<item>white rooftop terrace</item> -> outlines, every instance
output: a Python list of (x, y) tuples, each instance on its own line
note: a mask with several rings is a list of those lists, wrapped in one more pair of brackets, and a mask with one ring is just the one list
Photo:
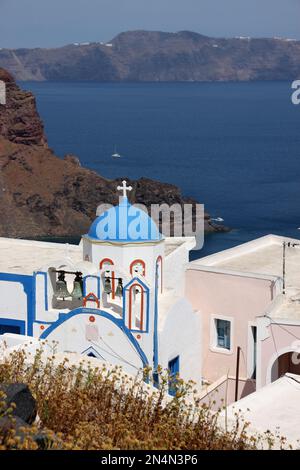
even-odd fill
[[(273, 235), (268, 235), (230, 249), (194, 261), (189, 265), (194, 269), (212, 271), (241, 276), (246, 276), (273, 280), (280, 279), (282, 284), (283, 274), (283, 242), (294, 244), (300, 244), (300, 240)], [(274, 300), (265, 314), (275, 319), (300, 322), (300, 246), (290, 247), (286, 246), (286, 262), (285, 271), (286, 295), (279, 294)]]
[[(235, 416), (235, 412), (243, 416), (245, 420), (249, 422), (250, 426), (247, 433), (254, 435), (258, 433), (265, 433), (268, 429), (275, 435), (286, 437), (288, 444), (292, 445), (294, 449), (300, 449), (300, 409), (299, 405), (300, 393), (300, 376), (294, 374), (288, 373), (276, 381), (262, 388), (231, 405), (227, 409), (227, 415), (223, 412), (219, 422), (224, 425), (227, 418), (229, 427), (235, 426), (236, 421)], [(279, 439), (276, 439), (275, 448), (280, 444)]]
[(82, 261), (82, 250), (81, 246), (66, 244), (36, 241), (4, 238), (0, 238), (0, 272), (23, 274), (31, 274), (44, 266), (53, 264), (60, 260), (68, 258), (72, 263), (77, 264)]
[[(268, 235), (238, 246), (194, 261), (190, 263), (190, 267), (209, 268), (213, 270), (244, 275), (251, 275), (261, 277), (283, 277), (283, 242), (300, 243), (300, 240), (273, 235)], [(289, 288), (300, 288), (300, 244), (299, 247), (286, 247), (286, 286)]]
[[(76, 266), (81, 264), (83, 268), (82, 244), (76, 245), (50, 242), (4, 238), (0, 238), (0, 272), (30, 275), (34, 272), (46, 266), (55, 266), (58, 262), (63, 260)], [(165, 255), (168, 256), (181, 246), (186, 243), (192, 244), (194, 240), (193, 237), (189, 238), (180, 237), (176, 238), (165, 238)]]
[(300, 320), (300, 289), (296, 290), (292, 290), (287, 289), (286, 295), (281, 294), (277, 297), (275, 301), (271, 306), (270, 310), (265, 312), (269, 317), (273, 318), (275, 322), (284, 320), (288, 322), (292, 321), (293, 324), (299, 324)]

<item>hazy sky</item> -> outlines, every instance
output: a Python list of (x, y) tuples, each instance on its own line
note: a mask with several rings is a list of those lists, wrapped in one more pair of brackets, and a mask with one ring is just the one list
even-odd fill
[(281, 36), (300, 39), (300, 0), (0, 0), (0, 47), (32, 47), (36, 46), (51, 47), (73, 42), (96, 41), (109, 40), (120, 32), (135, 29), (162, 30), (167, 31), (191, 30), (212, 36), (256, 36), (264, 37)]

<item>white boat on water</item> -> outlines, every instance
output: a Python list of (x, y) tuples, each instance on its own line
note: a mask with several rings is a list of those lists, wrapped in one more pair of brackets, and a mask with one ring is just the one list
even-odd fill
[(117, 151), (115, 146), (114, 153), (112, 154), (112, 158), (121, 158), (121, 156)]

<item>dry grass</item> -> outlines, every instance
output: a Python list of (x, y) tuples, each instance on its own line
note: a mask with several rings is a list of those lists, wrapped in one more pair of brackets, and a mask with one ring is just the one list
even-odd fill
[[(180, 380), (176, 396), (170, 400), (167, 394), (168, 377), (160, 373), (160, 389), (155, 393), (149, 393), (140, 376), (133, 380), (124, 374), (120, 368), (111, 369), (82, 366), (70, 366), (67, 359), (58, 365), (54, 362), (54, 356), (46, 361), (41, 359), (42, 352), (37, 353), (29, 367), (25, 352), (13, 353), (0, 364), (0, 383), (26, 383), (37, 400), (39, 423), (25, 431), (22, 437), (16, 437), (14, 430), (6, 431), (0, 429), (0, 449), (37, 449), (38, 445), (32, 440), (32, 435), (37, 432), (44, 432), (47, 436), (46, 448), (51, 449), (110, 450), (114, 449), (179, 450), (210, 450), (219, 449), (232, 450), (255, 449), (260, 447), (263, 437), (247, 437), (247, 424), (237, 416), (236, 426), (228, 433), (218, 426), (218, 416), (199, 404), (193, 393), (192, 384), (184, 384)], [(0, 416), (11, 415), (12, 409), (6, 409), (4, 399), (0, 397)], [(273, 437), (269, 435), (269, 447), (273, 446)]]

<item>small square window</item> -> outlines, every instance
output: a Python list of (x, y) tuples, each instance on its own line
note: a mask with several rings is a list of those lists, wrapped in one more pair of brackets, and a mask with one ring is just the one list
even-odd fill
[(216, 336), (216, 345), (217, 347), (229, 350), (231, 349), (231, 322), (226, 320), (216, 319), (215, 318)]

